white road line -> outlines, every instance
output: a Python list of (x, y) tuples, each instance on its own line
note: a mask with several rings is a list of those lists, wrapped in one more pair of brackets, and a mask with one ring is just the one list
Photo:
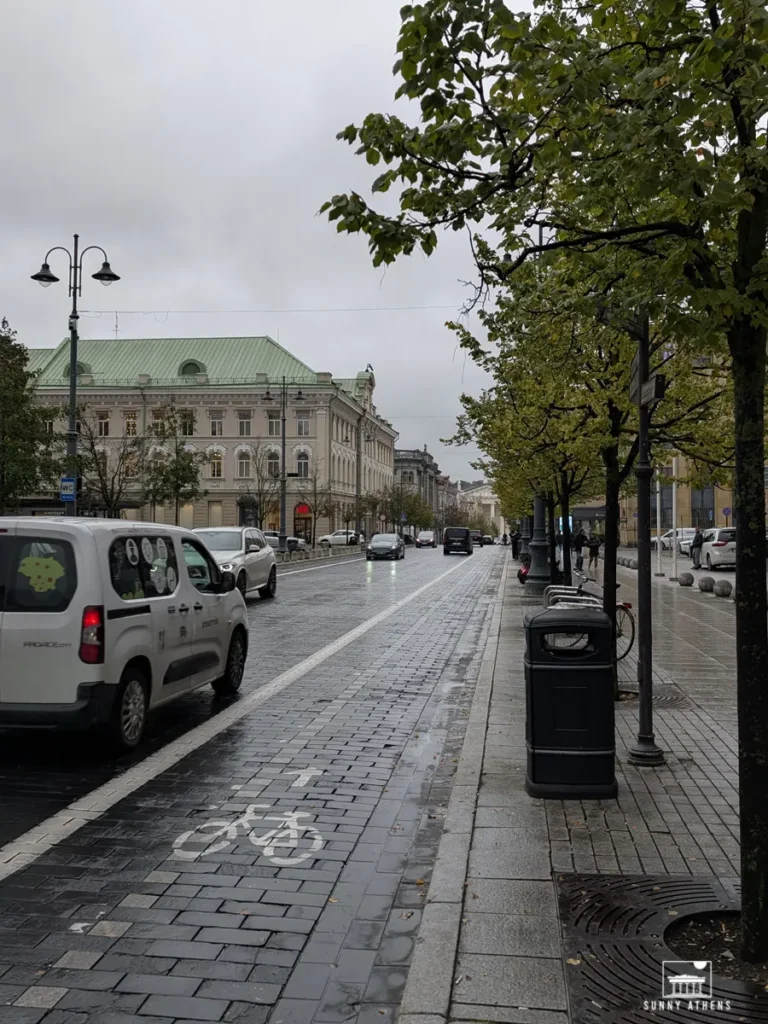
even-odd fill
[(338, 567), (340, 565), (346, 565), (354, 563), (365, 559), (361, 556), (360, 557), (350, 558), (328, 563), (320, 566), (316, 566), (308, 568), (278, 573), (278, 579), (287, 576), (334, 567)]
[(468, 563), (462, 560), (407, 596), (389, 606), (267, 683), (212, 719), (201, 724), (134, 766), (29, 830), (17, 839), (0, 848), (0, 882), (27, 866), (91, 820), (96, 819), (120, 801), (137, 790), (185, 757), (248, 715), (256, 708), (408, 605), (415, 601), (431, 588)]

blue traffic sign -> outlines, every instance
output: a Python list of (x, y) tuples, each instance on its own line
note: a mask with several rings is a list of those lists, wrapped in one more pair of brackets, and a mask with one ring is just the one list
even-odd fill
[(60, 480), (60, 500), (67, 502), (74, 502), (76, 490), (76, 482), (74, 478), (68, 477), (62, 477)]
[(407, 520), (407, 516), (405, 512), (401, 512), (401, 514), (400, 518), (402, 522), (406, 522)]
[(724, 507), (722, 510), (722, 514), (727, 517), (731, 515), (732, 511), (731, 507)]

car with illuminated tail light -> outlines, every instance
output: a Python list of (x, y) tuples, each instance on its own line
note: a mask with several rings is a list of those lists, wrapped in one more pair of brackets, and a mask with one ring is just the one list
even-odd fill
[(3, 517), (0, 521), (0, 728), (103, 729), (118, 750), (131, 750), (141, 743), (150, 711), (208, 683), (219, 696), (234, 695), (241, 687), (248, 650), (246, 605), (231, 572), (222, 571), (203, 541), (191, 531), (162, 524), (58, 517)]

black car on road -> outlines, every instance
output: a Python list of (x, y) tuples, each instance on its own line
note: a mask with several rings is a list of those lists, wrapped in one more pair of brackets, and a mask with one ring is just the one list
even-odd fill
[(367, 560), (385, 559), (394, 560), (405, 558), (404, 543), (403, 539), (396, 534), (376, 534), (371, 540), (367, 546), (366, 555)]
[(460, 527), (449, 527), (444, 530), (443, 541), (444, 556), (455, 553), (461, 553), (469, 555), (473, 554), (473, 540), (471, 532), (468, 528)]

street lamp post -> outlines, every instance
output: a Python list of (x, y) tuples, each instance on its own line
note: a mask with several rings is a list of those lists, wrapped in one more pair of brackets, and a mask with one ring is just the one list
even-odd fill
[[(102, 268), (91, 276), (106, 287), (121, 278), (112, 271), (105, 251), (99, 246), (91, 245), (79, 253), (79, 234), (73, 234), (73, 253), (61, 246), (54, 247), (48, 251), (39, 271), (30, 277), (43, 287), (47, 287), (61, 280), (51, 272), (48, 260), (53, 251), (64, 251), (69, 258), (68, 279), (68, 293), (72, 300), (72, 307), (69, 319), (70, 350), (68, 421), (66, 455), (68, 471), (76, 481), (77, 478), (77, 383), (78, 331), (77, 326), (79, 317), (77, 305), (77, 301), (82, 292), (82, 266), (84, 254), (93, 249), (99, 250), (103, 257)], [(71, 501), (65, 503), (65, 515), (77, 516), (77, 496), (76, 488)]]
[[(299, 474), (287, 474), (286, 459), (286, 417), (287, 395), (290, 382), (283, 376), (276, 385), (280, 390), (281, 416), (281, 448), (280, 481), (279, 526), (278, 549), (279, 553), (285, 553), (287, 549), (287, 530), (286, 526), (287, 514), (287, 475), (295, 476)], [(265, 397), (267, 401), (272, 401), (272, 397), (269, 383)], [(298, 401), (303, 401), (303, 394), (300, 386), (296, 395)]]
[(539, 495), (534, 496), (533, 535), (527, 547), (531, 557), (529, 572), (526, 581), (526, 590), (536, 594), (543, 594), (545, 588), (550, 582), (548, 551), (548, 543), (546, 537), (546, 508), (545, 499)]

